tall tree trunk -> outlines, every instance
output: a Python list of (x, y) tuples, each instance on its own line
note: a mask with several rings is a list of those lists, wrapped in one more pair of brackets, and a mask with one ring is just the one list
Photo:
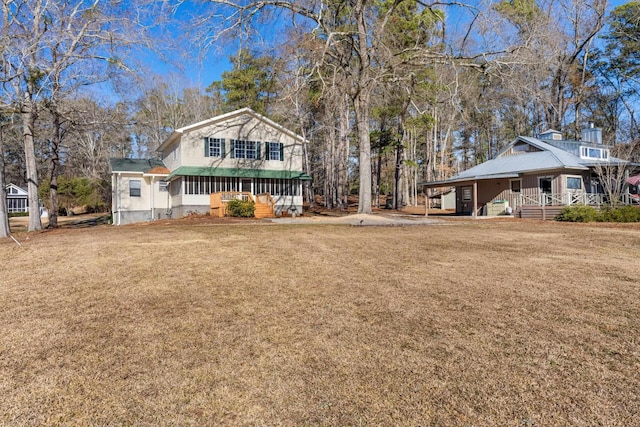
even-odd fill
[(356, 18), (357, 34), (357, 39), (355, 47), (359, 60), (356, 87), (352, 97), (354, 108), (359, 148), (359, 195), (358, 214), (372, 214), (372, 209), (371, 203), (372, 185), (371, 156), (370, 127), (370, 105), (371, 91), (374, 85), (370, 78), (371, 70), (371, 58), (367, 24), (365, 9), (366, 0), (356, 0), (354, 7), (354, 14)]
[(7, 206), (6, 195), (5, 169), (4, 154), (4, 144), (3, 133), (4, 127), (2, 123), (0, 123), (0, 237), (8, 237), (10, 234)]
[(378, 150), (377, 163), (376, 170), (376, 174), (375, 197), (375, 206), (379, 208), (380, 206), (380, 189), (381, 183), (382, 161), (382, 147), (380, 143), (380, 147)]
[(369, 114), (369, 95), (367, 90), (361, 90), (353, 100), (354, 106), (359, 147), (359, 195), (358, 214), (372, 214), (371, 199), (372, 174), (371, 167), (371, 152)]
[[(324, 161), (324, 203), (326, 208), (333, 209), (336, 204), (336, 172), (334, 164), (336, 140), (334, 127), (331, 123), (328, 129), (327, 142), (327, 146), (325, 147), (323, 159)], [(333, 121), (333, 116), (329, 119)]]
[[(304, 165), (304, 169), (308, 175), (312, 176), (311, 166), (309, 160), (309, 144), (307, 138), (305, 129), (303, 128), (302, 134), (303, 138), (303, 151), (304, 159), (303, 157)], [(313, 189), (309, 183), (305, 183), (307, 184), (303, 184), (309, 206), (311, 208), (315, 207), (315, 202)]]
[(400, 179), (401, 169), (400, 171), (401, 165), (401, 155), (402, 145), (398, 144), (396, 147), (396, 155), (394, 173), (394, 197), (393, 208), (398, 209), (400, 201)]
[(41, 230), (42, 226), (40, 216), (38, 190), (37, 164), (36, 159), (34, 137), (34, 132), (36, 117), (35, 107), (30, 95), (26, 94), (21, 114), (23, 122), (23, 135), (25, 159), (27, 188), (28, 190), (29, 214), (29, 220), (28, 231), (34, 231)]
[(49, 193), (50, 199), (49, 221), (48, 228), (58, 228), (58, 187), (57, 180), (59, 173), (59, 149), (62, 137), (61, 135), (62, 129), (61, 127), (60, 116), (57, 110), (53, 109), (52, 111), (53, 117), (53, 122), (54, 134), (51, 140), (51, 162), (49, 179), (50, 177), (50, 189)]
[(343, 209), (348, 209), (348, 203), (349, 188), (348, 177), (348, 167), (349, 145), (349, 109), (346, 100), (341, 100), (339, 110), (339, 129), (337, 155), (337, 164), (338, 168), (337, 177), (337, 190), (338, 202)]

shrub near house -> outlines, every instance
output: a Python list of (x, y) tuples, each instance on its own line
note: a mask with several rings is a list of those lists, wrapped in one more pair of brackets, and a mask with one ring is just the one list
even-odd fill
[(227, 212), (230, 216), (237, 217), (253, 217), (255, 213), (255, 204), (253, 201), (245, 200), (247, 201), (234, 199), (229, 201), (226, 208)]
[(557, 221), (570, 222), (612, 222), (627, 223), (640, 222), (640, 207), (630, 205), (618, 207), (613, 207), (605, 206), (598, 210), (594, 207), (583, 205), (578, 206), (568, 206), (563, 208), (561, 213), (555, 218)]

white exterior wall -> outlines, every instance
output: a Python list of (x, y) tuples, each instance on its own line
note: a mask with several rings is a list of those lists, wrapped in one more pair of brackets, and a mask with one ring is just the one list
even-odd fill
[[(164, 164), (171, 172), (182, 166), (191, 167), (238, 169), (249, 169), (303, 172), (303, 146), (300, 137), (276, 124), (247, 112), (236, 115), (231, 113), (214, 123), (206, 121), (179, 129), (161, 147), (161, 157)], [(170, 201), (171, 216), (175, 218), (194, 212), (207, 212), (210, 204), (210, 196), (185, 194), (184, 181), (181, 177), (172, 182), (169, 195)], [(243, 159), (231, 158), (232, 140), (256, 141), (260, 143), (259, 159)], [(287, 212), (301, 213), (303, 204), (302, 185), (298, 180), (300, 196), (274, 196), (276, 213)], [(225, 144), (224, 157), (205, 157), (205, 138), (215, 138), (224, 139)], [(266, 145), (269, 142), (283, 144), (283, 160), (265, 160)], [(252, 183), (252, 193), (256, 193), (254, 177)]]
[[(142, 174), (126, 173), (121, 173), (116, 176), (114, 190), (114, 203), (117, 210), (148, 210), (151, 205), (150, 188), (148, 180), (143, 177)], [(134, 180), (140, 181), (141, 185), (141, 193), (140, 197), (130, 197), (130, 192), (129, 181)]]
[(166, 209), (171, 207), (171, 199), (168, 191), (160, 191), (160, 181), (166, 178), (162, 176), (153, 176), (151, 177), (147, 176), (143, 178), (148, 182), (148, 196), (153, 202), (153, 208), (158, 209)]
[[(212, 125), (186, 132), (181, 136), (180, 149), (177, 162), (173, 160), (172, 151), (174, 144), (169, 145), (163, 154), (163, 160), (168, 169), (173, 170), (180, 166), (263, 169), (268, 170), (281, 170), (302, 171), (302, 144), (294, 138), (257, 119), (247, 115), (234, 118), (226, 122)], [(230, 157), (232, 139), (254, 141), (260, 141), (260, 160), (236, 159)], [(204, 137), (225, 138), (225, 157), (221, 158), (204, 156)], [(265, 142), (275, 142), (284, 144), (284, 161), (276, 160), (265, 160)]]
[(174, 170), (181, 165), (181, 158), (182, 158), (180, 149), (179, 140), (169, 145), (162, 153), (162, 161), (166, 167), (170, 170)]
[[(159, 189), (159, 181), (164, 177), (154, 176), (145, 176), (141, 173), (130, 173), (125, 172), (114, 174), (112, 178), (112, 186), (113, 190), (112, 199), (112, 211), (114, 224), (122, 224), (154, 219), (164, 215), (166, 211), (171, 205), (171, 200), (168, 192), (161, 192)], [(131, 197), (129, 184), (130, 180), (136, 180), (140, 182), (140, 196)]]

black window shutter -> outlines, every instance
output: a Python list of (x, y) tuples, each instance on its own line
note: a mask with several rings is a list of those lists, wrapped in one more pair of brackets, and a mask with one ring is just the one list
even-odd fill
[(260, 160), (261, 156), (261, 146), (260, 148), (261, 143), (258, 141), (254, 144), (256, 144), (256, 159), (259, 160)]
[(209, 139), (210, 138), (206, 137), (204, 139), (204, 155), (205, 157), (209, 157), (210, 156), (209, 147)]
[(220, 147), (221, 158), (225, 158), (226, 154), (225, 148), (225, 139), (220, 139)]
[(235, 140), (231, 139), (233, 140), (230, 140), (230, 158), (235, 158)]
[(270, 155), (270, 142), (265, 142), (265, 159), (267, 160), (271, 160)]
[(284, 144), (282, 143), (280, 143), (280, 161), (284, 161)]

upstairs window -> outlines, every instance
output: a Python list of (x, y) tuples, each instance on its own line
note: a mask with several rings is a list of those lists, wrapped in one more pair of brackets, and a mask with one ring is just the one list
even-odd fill
[(255, 141), (235, 140), (231, 140), (232, 148), (231, 157), (239, 159), (260, 159), (260, 142)]
[(585, 159), (608, 160), (609, 158), (609, 150), (604, 148), (586, 147), (582, 146), (581, 149), (581, 158)]
[(140, 180), (136, 180), (130, 179), (129, 182), (130, 197), (140, 197), (141, 195), (141, 182)]
[(164, 180), (160, 180), (159, 183), (159, 191), (162, 192), (167, 192), (168, 190), (168, 182)]
[(205, 138), (205, 157), (215, 157), (224, 158), (225, 154), (225, 140), (220, 138), (213, 138), (207, 137), (209, 138)]
[(267, 160), (284, 161), (284, 152), (282, 143), (268, 142), (266, 145), (266, 156)]

